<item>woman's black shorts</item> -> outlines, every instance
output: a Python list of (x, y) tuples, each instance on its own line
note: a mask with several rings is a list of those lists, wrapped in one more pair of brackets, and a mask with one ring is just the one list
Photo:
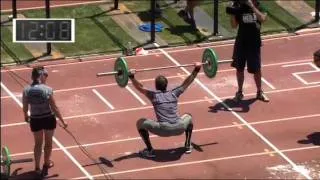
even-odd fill
[(50, 115), (46, 117), (37, 118), (31, 117), (30, 120), (30, 127), (32, 132), (34, 132), (42, 130), (54, 130), (56, 127), (56, 119), (55, 115)]

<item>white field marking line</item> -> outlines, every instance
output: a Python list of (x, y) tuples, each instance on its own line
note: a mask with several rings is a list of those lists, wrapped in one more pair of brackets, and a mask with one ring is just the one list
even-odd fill
[(94, 179), (92, 175), (82, 167), (82, 166), (72, 155), (58, 140), (54, 137), (53, 136), (53, 140), (58, 146), (58, 148), (59, 146), (61, 150), (62, 148), (62, 150), (71, 160), (85, 175), (85, 177), (91, 180), (93, 180)]
[[(90, 86), (85, 86), (73, 88), (63, 89), (54, 90), (54, 93), (66, 92), (71, 91), (82, 90), (96, 88), (105, 87), (114, 86), (118, 86), (118, 84), (116, 83), (111, 83), (109, 84), (105, 84)], [(187, 76), (185, 75), (176, 75), (174, 76), (168, 76), (167, 79), (171, 79), (178, 78), (181, 76), (181, 78)], [(154, 78), (148, 78), (150, 79), (144, 79), (138, 81), (145, 82), (154, 81)], [(10, 97), (10, 96), (2, 96), (1, 99), (11, 98)], [(18, 97), (22, 97), (22, 94), (18, 94), (20, 95), (15, 95)], [(128, 84), (133, 84), (130, 82), (128, 82)]]
[[(80, 5), (91, 4), (96, 3), (107, 2), (104, 0), (100, 0), (96, 1), (92, 1), (77, 3), (59, 4), (61, 5), (50, 5), (51, 8), (61, 7), (72, 6)], [(18, 8), (17, 11), (32, 10), (39, 9), (43, 9), (46, 7), (44, 6), (34, 6), (36, 7), (22, 8)], [(13, 10), (11, 9), (5, 9), (7, 10), (2, 10), (2, 12), (10, 12)]]
[[(81, 171), (85, 174), (86, 178), (90, 179), (94, 179), (93, 178), (82, 166), (68, 151), (53, 135), (53, 140), (58, 146), (70, 159)], [(1, 82), (1, 86), (15, 101), (21, 108), (23, 107), (22, 103), (18, 100), (10, 90)]]
[[(292, 73), (294, 76), (300, 80), (302, 80), (307, 83), (307, 85), (319, 84), (320, 82), (320, 81), (309, 82), (305, 81), (301, 76), (298, 75), (304, 74), (317, 73), (319, 73), (320, 72), (320, 68), (312, 71), (308, 71), (300, 72)], [(313, 67), (317, 68), (316, 66)]]
[[(107, 173), (110, 175), (113, 175), (129, 173), (145, 171), (151, 170), (162, 169), (166, 168), (183, 166), (199, 164), (204, 163), (219, 161), (235, 159), (250, 157), (254, 157), (259, 156), (268, 155), (271, 153), (276, 153), (275, 151), (271, 151), (267, 152), (263, 151), (263, 152), (247, 154), (233, 156), (229, 156), (225, 157), (208, 159), (196, 161), (191, 161), (187, 162), (170, 164), (159, 166), (154, 166), (146, 168), (133, 169), (129, 170), (114, 172)], [(316, 149), (320, 148), (319, 146), (308, 146), (310, 147), (297, 148), (287, 149), (281, 150), (281, 153), (290, 152), (301, 151), (305, 150)], [(97, 174), (93, 176), (96, 177), (100, 177), (104, 175), (102, 174)], [(84, 179), (87, 177), (77, 177), (75, 178), (71, 178), (74, 179)]]
[(311, 73), (320, 72), (320, 71), (316, 70), (317, 71), (310, 71), (300, 72), (292, 73), (293, 77), (294, 75), (295, 77), (306, 85), (308, 85), (319, 84), (320, 82), (320, 81), (308, 82), (305, 80), (300, 76), (298, 75), (303, 74), (307, 74)]
[(269, 156), (274, 156), (274, 154), (269, 151), (271, 150), (265, 149), (263, 150), (268, 153)]
[(314, 63), (310, 63), (310, 64), (316, 71), (320, 71), (320, 68), (315, 65)]
[[(138, 110), (142, 109), (153, 108), (153, 106), (144, 106), (146, 107), (142, 107), (130, 108), (121, 110), (104, 112), (94, 113), (89, 113), (91, 114), (73, 116), (65, 117), (65, 119), (70, 119), (82, 117), (87, 116), (93, 116), (97, 114), (97, 115), (102, 114), (108, 114), (121, 112), (125, 112), (133, 110)], [(292, 91), (301, 90), (313, 88), (320, 87), (320, 85), (315, 85), (313, 86), (305, 86), (294, 88), (282, 89), (267, 91), (264, 92), (266, 93), (274, 93)], [(187, 104), (191, 104), (195, 103), (209, 101), (207, 100), (209, 99), (198, 99), (200, 100), (195, 100), (183, 102), (177, 103), (180, 105)], [(255, 93), (247, 93), (249, 94), (245, 94), (245, 96), (252, 96), (257, 94)], [(221, 97), (224, 98), (231, 98), (234, 96), (224, 96), (226, 97)], [(209, 100), (216, 100), (215, 98), (210, 98)]]
[[(256, 125), (274, 123), (288, 121), (290, 121), (304, 119), (316, 117), (320, 117), (320, 114), (311, 114), (307, 115), (291, 117), (276, 119), (261, 121), (254, 122), (250, 123), (252, 125)], [(138, 137), (133, 137), (131, 138), (123, 139), (107, 141), (96, 142), (94, 143), (83, 144), (84, 147), (87, 147), (101, 145), (117, 143), (132, 141), (140, 140), (142, 138)], [(245, 126), (244, 124), (240, 124), (234, 125), (235, 124), (231, 125), (228, 125), (213, 127), (198, 129), (193, 130), (194, 133), (201, 132), (216, 130), (223, 129), (234, 128), (240, 126)], [(26, 155), (30, 155), (34, 153), (32, 152), (25, 152), (23, 153), (19, 153), (11, 154), (11, 157), (21, 156)], [(64, 147), (67, 149), (79, 148), (78, 147), (77, 145), (73, 145), (75, 146), (70, 146)], [(150, 138), (154, 138), (159, 137), (155, 135), (151, 135)], [(61, 150), (60, 148), (54, 148), (53, 151), (56, 151)]]
[(138, 100), (141, 104), (145, 106), (147, 104), (143, 99), (139, 97), (137, 93), (136, 93), (128, 86), (124, 87)]
[[(153, 107), (153, 106), (142, 106), (138, 107), (137, 107), (125, 109), (110, 111), (104, 111), (96, 113), (92, 113), (81, 115), (70, 116), (64, 117), (64, 120), (70, 119), (74, 119), (84, 117), (88, 117), (100, 115), (112, 114), (126, 112), (141, 110), (154, 108)], [(200, 100), (196, 100), (183, 102), (179, 103), (181, 105), (186, 104), (190, 104), (207, 101), (208, 100), (201, 99)], [(1, 125), (1, 128), (13, 126), (25, 125), (27, 123), (23, 122), (21, 123), (16, 123)]]
[[(117, 113), (127, 112), (141, 110), (153, 108), (153, 106), (145, 106), (143, 107), (138, 107), (125, 109), (110, 111), (102, 111), (104, 112), (86, 114), (73, 116), (68, 116), (64, 118), (65, 120), (70, 119), (74, 119), (78, 118), (95, 116), (102, 115)], [(311, 86), (304, 86), (296, 88), (282, 89), (267, 91), (264, 92), (267, 94), (279, 93), (283, 92), (294, 91), (307, 89), (316, 88), (320, 87), (320, 85), (315, 85)], [(190, 101), (182, 102), (177, 103), (180, 105), (191, 104), (204, 102), (208, 102), (208, 100), (209, 100), (213, 101), (217, 99), (211, 98), (206, 98), (202, 99)], [(23, 122), (21, 123), (15, 123), (5, 124), (1, 125), (1, 128), (15, 126), (24, 125), (27, 123)], [(247, 96), (246, 97), (254, 96), (257, 94), (255, 93), (248, 93), (243, 95)], [(226, 96), (224, 97), (220, 97), (223, 99), (231, 98), (234, 96)]]
[[(59, 64), (53, 64), (45, 65), (45, 67), (55, 67), (66, 66), (82, 64), (89, 63), (102, 62), (102, 61), (106, 62), (109, 61), (113, 61), (118, 58), (114, 57), (109, 57), (111, 58), (101, 59), (92, 60), (88, 61), (74, 62)], [(9, 69), (1, 69), (1, 72), (18, 71), (30, 70), (33, 68), (29, 67), (25, 67), (27, 68)], [(169, 53), (182, 52), (190, 50), (198, 50), (196, 49), (191, 49), (185, 50), (186, 49), (182, 50), (174, 50), (169, 52)], [(146, 55), (140, 55), (142, 56), (159, 55), (163, 54), (160, 52), (155, 52), (157, 53), (153, 53)], [(129, 56), (124, 58), (127, 58), (125, 59), (136, 58), (136, 56), (135, 56)], [(298, 61), (286, 61), (289, 63), (293, 62), (291, 63), (302, 61), (300, 60), (296, 60)], [(226, 60), (220, 60), (223, 61), (229, 61), (229, 59), (224, 59)], [(286, 62), (282, 62), (282, 64), (284, 63)], [(303, 61), (305, 61), (305, 60), (301, 60)]]
[(296, 73), (292, 73), (293, 76), (297, 78), (295, 79), (297, 79), (301, 82), (306, 85), (308, 85), (308, 82), (306, 81), (298, 75)]
[(261, 76), (261, 80), (268, 86), (272, 89), (274, 89), (272, 90), (276, 89), (275, 86), (274, 86), (264, 78), (262, 77)]
[(308, 85), (320, 84), (320, 81), (315, 81), (317, 82), (308, 82)]
[[(79, 87), (75, 88), (63, 89), (56, 90), (54, 91), (55, 93), (60, 92), (64, 92), (78, 90), (88, 89), (101, 87), (114, 86), (118, 86), (117, 83), (111, 83), (109, 84), (105, 84), (90, 86)], [(261, 66), (264, 67), (275, 66), (285, 64), (287, 64), (299, 62), (304, 62), (312, 60), (310, 59), (305, 59), (307, 60), (290, 61), (278, 63), (274, 63), (263, 65)], [(188, 75), (177, 75), (175, 76), (168, 76), (167, 79), (176, 78), (181, 78), (186, 76)], [(235, 71), (235, 69), (234, 68), (230, 69), (218, 70), (217, 73), (233, 71)], [(139, 81), (143, 82), (154, 81), (154, 79), (150, 78), (151, 79), (145, 79)], [(2, 96), (1, 99), (10, 98), (10, 96)], [(205, 73), (201, 72), (197, 75), (199, 76), (203, 76), (204, 74)], [(23, 95), (19, 94), (21, 95), (17, 95), (17, 97), (21, 97)], [(128, 84), (133, 84), (130, 82), (128, 82)]]
[(308, 65), (315, 69), (316, 70), (308, 71), (304, 71), (291, 73), (294, 77), (304, 84), (307, 85), (319, 84), (320, 82), (320, 81), (314, 82), (310, 82), (310, 83), (306, 81), (300, 76), (298, 75), (303, 74), (318, 72), (320, 71), (320, 68), (319, 68), (316, 66), (311, 62), (307, 62), (305, 63), (300, 63), (296, 64), (284, 65), (281, 67), (288, 67), (303, 66)]
[[(308, 179), (313, 179), (307, 173), (299, 169), (297, 165), (290, 159), (284, 154), (274, 145), (267, 139), (258, 131), (252, 126), (243, 118), (237, 113), (234, 111), (217, 96), (207, 87), (197, 78), (194, 80), (209, 94), (213, 97), (219, 102), (226, 108), (236, 117), (243, 123), (254, 133), (259, 137), (274, 150), (290, 164), (291, 164), (294, 170), (300, 173)], [(162, 49), (159, 50), (162, 51), (166, 57), (176, 65), (182, 65), (172, 57), (165, 51)], [(180, 67), (185, 73), (190, 74), (190, 73), (186, 68), (182, 67)]]
[(114, 106), (103, 97), (96, 89), (92, 89), (93, 92), (106, 104), (109, 108), (113, 110), (114, 108)]
[[(117, 58), (109, 58), (107, 59), (94, 60), (79, 62), (67, 63), (63, 64), (59, 64), (45, 65), (45, 67), (56, 67), (63, 66), (76, 65), (80, 63), (82, 64), (87, 63), (91, 63), (105, 61), (112, 61), (116, 59)], [(313, 59), (309, 58), (311, 59), (306, 59), (293, 61), (289, 61), (278, 63), (272, 63), (265, 65), (261, 65), (263, 66), (267, 66), (279, 65), (293, 63), (303, 62), (310, 61)], [(26, 68), (10, 69), (1, 69), (1, 72), (18, 71), (29, 70), (33, 69), (29, 67)], [(131, 56), (127, 57), (125, 58), (127, 59), (132, 58), (135, 56), (129, 57)], [(220, 60), (223, 61), (229, 61), (229, 59), (224, 59), (226, 60)], [(160, 51), (159, 53), (155, 53), (158, 54), (162, 54)], [(171, 53), (176, 51), (171, 51), (173, 52), (168, 52)], [(154, 53), (153, 55), (155, 55)]]
[(298, 75), (303, 74), (318, 72), (320, 71), (320, 68), (319, 68), (316, 66), (311, 62), (307, 62), (305, 63), (300, 63), (296, 64), (284, 65), (281, 67), (286, 67), (303, 66), (308, 65), (315, 69), (316, 70), (308, 71), (304, 71), (291, 73), (294, 77), (304, 84), (307, 85), (317, 84), (320, 83), (320, 81), (316, 82), (310, 82), (310, 83), (306, 81), (300, 76)]
[[(320, 69), (319, 68), (315, 66), (312, 62), (304, 62), (304, 63), (290, 64), (285, 65), (287, 64), (283, 65), (281, 66), (283, 67), (290, 67), (301, 66), (310, 65), (311, 66), (316, 70)], [(310, 60), (312, 60), (311, 58)]]
[(183, 81), (185, 79), (184, 75), (180, 74), (182, 73), (177, 73), (177, 76), (181, 78)]
[(320, 72), (320, 68), (319, 70), (306, 71), (300, 72), (296, 72), (294, 73), (299, 75), (302, 74), (308, 74), (318, 72)]
[[(104, 62), (113, 61), (117, 58), (113, 57), (111, 57), (109, 58), (101, 59), (86, 61), (77, 62), (79, 61), (66, 63), (58, 64), (52, 64), (44, 65), (44, 67), (48, 68), (55, 67), (68, 66), (75, 65), (79, 65), (88, 63), (92, 63), (104, 61)], [(23, 67), (25, 68), (11, 69), (2, 69), (1, 72), (15, 71), (19, 71), (30, 70), (33, 68), (31, 67)]]

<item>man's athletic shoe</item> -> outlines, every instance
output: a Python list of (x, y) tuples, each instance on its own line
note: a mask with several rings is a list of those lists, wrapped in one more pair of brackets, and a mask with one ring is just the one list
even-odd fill
[(149, 158), (153, 158), (157, 156), (155, 155), (154, 150), (150, 150), (150, 151), (147, 149), (145, 149), (141, 151), (140, 150), (139, 154), (144, 157)]
[(269, 102), (270, 100), (269, 99), (263, 91), (259, 91), (258, 93), (257, 91), (257, 96), (256, 97), (257, 99), (265, 102)]
[(236, 103), (240, 102), (243, 98), (244, 96), (242, 92), (243, 91), (238, 91), (237, 93), (236, 91), (235, 98), (234, 96), (233, 101), (237, 102)]

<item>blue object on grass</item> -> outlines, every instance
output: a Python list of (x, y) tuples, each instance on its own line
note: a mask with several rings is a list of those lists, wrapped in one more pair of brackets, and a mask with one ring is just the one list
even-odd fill
[[(147, 24), (140, 25), (139, 28), (140, 30), (146, 32), (150, 32), (151, 30), (151, 23), (147, 23)], [(158, 32), (162, 32), (163, 28), (163, 25), (160, 23), (155, 23), (155, 31)]]

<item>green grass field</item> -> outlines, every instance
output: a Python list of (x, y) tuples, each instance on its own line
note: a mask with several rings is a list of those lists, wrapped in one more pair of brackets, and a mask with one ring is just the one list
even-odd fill
[[(127, 47), (128, 42), (132, 42), (132, 47), (141, 45), (133, 39), (131, 34), (121, 28), (108, 12), (104, 10), (97, 5), (83, 5), (83, 6), (56, 8), (51, 9), (51, 18), (74, 18), (76, 27), (75, 43), (54, 43), (55, 48), (59, 50), (64, 56), (74, 56), (87, 54), (106, 53), (113, 53), (121, 51)], [(206, 41), (208, 37), (199, 32), (192, 29), (177, 13), (180, 10), (169, 0), (158, 1), (162, 9), (162, 16), (158, 17), (155, 21), (162, 23), (165, 27), (163, 31), (156, 34), (170, 45), (178, 45), (189, 44)], [(273, 0), (261, 0), (262, 4), (268, 15), (268, 20), (262, 25), (262, 34), (276, 33), (286, 31), (293, 31), (302, 26), (302, 22), (282, 8)], [(1, 64), (10, 63), (14, 62), (19, 63), (33, 58), (30, 52), (25, 48), (23, 44), (16, 43), (12, 43), (12, 34), (8, 27), (1, 26)], [(120, 1), (136, 16), (146, 23), (150, 22), (151, 16), (149, 12), (150, 6), (150, 1), (126, 0), (128, 1)], [(219, 1), (219, 24), (225, 29), (226, 34), (222, 34), (224, 37), (231, 38), (235, 37), (237, 30), (232, 28), (230, 24), (230, 17), (225, 13), (225, 9), (228, 4), (227, 0)], [(21, 13), (28, 18), (41, 18), (45, 17), (45, 10), (29, 10)], [(209, 16), (213, 17), (213, 0), (202, 0), (200, 6)], [(305, 0), (311, 7), (315, 7), (315, 0)]]
[(23, 44), (17, 43), (13, 43), (12, 40), (12, 34), (8, 27), (3, 26), (2, 28), (1, 26), (1, 65), (3, 65), (7, 63), (21, 63), (22, 61), (29, 60), (33, 58), (32, 54), (25, 48)]
[[(51, 18), (75, 18), (76, 33), (75, 39), (75, 43), (58, 43), (54, 44), (57, 49), (67, 56), (71, 56), (83, 54), (98, 53), (114, 52), (119, 51), (124, 47), (126, 42), (136, 42), (131, 37), (112, 20), (111, 16), (107, 15), (100, 7), (93, 5), (87, 5), (85, 6), (63, 8), (56, 8), (52, 9), (51, 14)], [(25, 11), (25, 16), (32, 18), (40, 17), (44, 17), (45, 15), (43, 10)]]
[(316, 0), (304, 0), (310, 7), (315, 8), (315, 4)]
[(2, 63), (6, 64), (10, 63), (14, 63), (14, 61), (8, 53), (1, 47), (1, 65)]
[[(189, 24), (188, 24), (182, 19), (177, 15), (177, 10), (166, 5), (165, 1), (159, 1), (159, 4), (164, 7), (162, 12), (162, 16), (156, 19), (157, 23), (162, 23), (165, 27), (163, 31), (157, 34), (170, 45), (183, 44), (189, 44), (193, 43), (198, 42), (205, 39), (205, 36), (200, 33), (200, 32), (192, 30)], [(130, 10), (138, 15), (142, 21), (146, 22), (150, 22), (151, 16), (149, 13), (150, 5), (150, 1), (143, 1), (136, 3), (138, 1), (125, 1), (124, 3)]]

